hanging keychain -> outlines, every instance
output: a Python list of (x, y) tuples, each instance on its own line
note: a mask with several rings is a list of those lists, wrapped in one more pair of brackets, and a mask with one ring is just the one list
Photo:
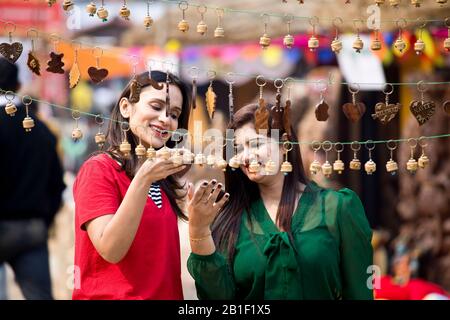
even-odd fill
[(205, 15), (207, 11), (207, 7), (204, 5), (200, 5), (196, 8), (199, 13), (201, 17), (201, 19), (199, 23), (197, 24), (196, 31), (201, 35), (205, 35), (205, 32), (206, 34), (208, 28), (207, 25), (204, 20), (204, 15)]
[(107, 10), (104, 6), (104, 0), (101, 1), (101, 6), (97, 11), (97, 15), (102, 21), (103, 22), (107, 22), (109, 14)]
[[(153, 146), (153, 137), (151, 133), (149, 134), (150, 140), (150, 144), (148, 150), (147, 148), (146, 156), (148, 160), (152, 161), (157, 157), (157, 153)], [(146, 132), (147, 134), (147, 131)]]
[(312, 34), (308, 41), (308, 47), (312, 53), (313, 52), (316, 51), (319, 47), (319, 41), (317, 37), (316, 36), (316, 25), (320, 24), (319, 23), (319, 18), (315, 16), (311, 18), (310, 17), (309, 22), (313, 29)]
[(319, 84), (323, 84), (322, 88), (319, 87), (320, 95), (320, 102), (316, 105), (315, 114), (317, 120), (320, 121), (327, 121), (329, 117), (328, 111), (329, 107), (324, 98), (324, 95), (327, 89), (327, 84), (325, 80), (320, 80), (316, 83)]
[(22, 102), (25, 106), (26, 110), (26, 116), (22, 122), (23, 128), (24, 128), (26, 132), (31, 132), (31, 130), (35, 125), (34, 119), (29, 116), (29, 107), (32, 103), (32, 98), (29, 96), (23, 96), (22, 98)]
[(127, 1), (125, 0), (123, 1), (123, 5), (119, 12), (119, 16), (125, 20), (128, 21), (130, 20), (130, 17), (131, 13), (128, 7), (127, 6)]
[(95, 116), (95, 121), (98, 126), (99, 126), (97, 134), (95, 136), (95, 143), (98, 145), (99, 149), (103, 149), (103, 147), (105, 144), (106, 140), (106, 136), (102, 131), (102, 127), (104, 123), (104, 120), (101, 114), (99, 114)]
[(425, 81), (419, 81), (417, 85), (418, 92), (421, 94), (421, 100), (419, 101), (415, 100), (411, 102), (410, 109), (411, 113), (412, 113), (418, 122), (421, 127), (425, 123), (434, 115), (435, 111), (435, 103), (432, 101), (424, 101), (424, 93), (428, 90), (425, 86)]
[[(91, 79), (94, 83), (94, 84), (98, 84), (102, 82), (108, 75), (108, 70), (104, 68), (100, 68), (100, 58), (103, 54), (103, 50), (99, 47), (95, 47), (93, 50), (93, 55), (96, 60), (96, 67), (92, 66), (88, 68), (88, 73)], [(95, 54), (97, 50), (98, 54)]]
[[(78, 50), (80, 49), (75, 46), (74, 49), (74, 62), (71, 69), (69, 73), (69, 87), (72, 89), (78, 84), (81, 77), (81, 75), (78, 63)], [(78, 43), (80, 47), (81, 49), (81, 43)], [(74, 40), (72, 43), (75, 44)]]
[(119, 150), (125, 158), (129, 158), (131, 153), (131, 146), (127, 139), (127, 133), (130, 129), (130, 126), (128, 122), (122, 122), (120, 125), (121, 129), (123, 133), (123, 139), (119, 147)]
[(361, 146), (359, 142), (357, 141), (353, 141), (351, 144), (351, 148), (354, 154), (353, 158), (350, 163), (349, 166), (350, 170), (354, 170), (356, 171), (361, 169), (361, 163), (357, 157), (357, 152), (360, 150)]
[(337, 158), (333, 164), (333, 170), (337, 172), (337, 173), (341, 175), (345, 168), (345, 164), (344, 163), (341, 159), (340, 157), (341, 151), (342, 153), (344, 149), (344, 145), (342, 143), (338, 142), (334, 144), (334, 148), (337, 153)]
[(64, 53), (62, 53), (58, 54), (57, 46), (59, 42), (59, 38), (56, 34), (52, 34), (51, 37), (52, 42), (53, 40), (54, 49), (55, 50), (50, 53), (50, 59), (47, 63), (47, 71), (53, 73), (60, 74), (64, 74), (64, 68), (63, 70), (64, 63), (62, 60), (64, 56)]
[(411, 4), (415, 6), (417, 8), (421, 7), (421, 5), (423, 1), (424, 0), (411, 0)]
[(75, 126), (73, 130), (72, 131), (72, 135), (71, 135), (74, 142), (77, 142), (82, 139), (83, 135), (82, 131), (81, 130), (78, 126), (78, 122), (81, 117), (81, 114), (79, 110), (73, 110), (72, 113), (72, 117), (75, 121)]
[[(196, 154), (194, 160), (194, 164), (199, 165), (201, 168), (205, 163), (206, 165), (206, 158), (201, 149), (200, 152)], [(195, 138), (196, 141), (199, 140), (201, 141), (201, 147), (203, 150), (203, 144), (205, 140), (206, 142), (207, 137), (203, 138), (204, 137), (200, 136)]]
[(197, 91), (197, 86), (198, 68), (196, 67), (191, 67), (190, 71), (189, 73), (192, 79), (192, 89), (191, 108), (189, 109), (193, 110), (196, 109)]
[(259, 94), (258, 107), (256, 111), (255, 112), (255, 123), (254, 121), (255, 130), (257, 133), (262, 134), (261, 131), (268, 130), (269, 128), (269, 112), (267, 109), (266, 103), (263, 97), (263, 89), (265, 85), (266, 87), (266, 81), (262, 75), (258, 75), (256, 78), (256, 84), (259, 88)]
[(426, 27), (427, 23), (423, 18), (419, 17), (417, 20), (418, 22), (422, 22), (419, 32), (419, 36), (414, 45), (414, 49), (417, 55), (418, 55), (422, 54), (425, 50), (425, 44), (422, 38), (423, 30)]
[(333, 21), (333, 25), (335, 28), (335, 36), (332, 42), (331, 43), (331, 48), (334, 53), (339, 54), (343, 47), (342, 41), (339, 38), (339, 31), (337, 23), (341, 24), (342, 26), (343, 22), (342, 18), (338, 17), (336, 17)]
[(390, 153), (390, 159), (386, 164), (386, 168), (387, 172), (391, 174), (393, 176), (397, 174), (398, 170), (398, 166), (397, 162), (394, 161), (393, 156), (393, 152), (397, 147), (396, 141), (390, 140), (387, 142), (387, 148), (389, 149)]
[(271, 128), (272, 129), (283, 131), (283, 109), (281, 106), (281, 87), (282, 89), (284, 83), (282, 79), (277, 79), (274, 81), (274, 85), (277, 90), (276, 95), (276, 102), (274, 106), (272, 107), (271, 112), (272, 119)]
[(374, 29), (374, 33), (373, 38), (371, 44), (371, 50), (376, 51), (377, 51), (381, 50), (382, 46), (382, 44), (379, 38), (380, 29)]
[(90, 17), (94, 17), (97, 12), (97, 8), (96, 4), (92, 1), (86, 6), (86, 11), (89, 15)]
[[(8, 32), (9, 39), (9, 43), (1, 43), (0, 46), (0, 54), (11, 63), (15, 63), (19, 58), (21, 55), (23, 51), (23, 47), (22, 43), (18, 42), (13, 42), (12, 37), (12, 32), (13, 34), (16, 30), (16, 26), (15, 24), (11, 22), (7, 22), (5, 25), (5, 30)], [(12, 31), (7, 31), (8, 30), (8, 26), (12, 26)]]
[(417, 139), (411, 138), (407, 140), (410, 147), (410, 158), (407, 163), (406, 166), (408, 171), (413, 175), (415, 174), (418, 168), (418, 164), (416, 160), (414, 158), (414, 152), (417, 145)]
[(321, 148), (321, 143), (317, 141), (313, 141), (311, 144), (311, 147), (314, 153), (314, 159), (312, 163), (310, 165), (309, 170), (312, 175), (316, 175), (317, 174), (321, 171), (322, 167), (320, 163), (317, 159), (317, 153)]
[[(39, 76), (41, 75), (40, 70), (40, 63), (35, 51), (35, 39), (37, 40), (39, 35), (37, 30), (33, 29), (29, 29), (27, 32), (27, 37), (30, 37), (31, 41), (31, 49), (28, 54), (27, 66), (33, 73)], [(34, 38), (33, 36), (32, 34), (34, 34)]]
[(140, 129), (142, 129), (146, 130), (148, 128), (141, 126), (136, 127), (136, 129), (138, 136), (139, 142), (138, 144), (135, 148), (135, 154), (138, 158), (139, 159), (143, 159), (146, 155), (146, 151), (147, 151), (145, 147), (142, 143), (142, 140), (140, 132), (139, 134)]
[(6, 115), (7, 114), (11, 116), (11, 117), (14, 116), (17, 111), (17, 107), (13, 102), (13, 101), (15, 98), (15, 93), (11, 91), (7, 91), (4, 95), (7, 102), (5, 108)]
[(229, 166), (231, 167), (232, 171), (234, 171), (240, 167), (241, 163), (238, 157), (237, 152), (237, 147), (235, 143), (235, 139), (233, 139), (233, 155), (229, 161)]
[(234, 104), (233, 89), (233, 85), (235, 82), (234, 80), (230, 80), (233, 78), (233, 73), (229, 72), (226, 75), (226, 82), (228, 83), (229, 87), (228, 101), (229, 111), (229, 121), (232, 122), (233, 122), (234, 116)]
[(186, 1), (182, 1), (179, 3), (179, 7), (182, 12), (182, 19), (178, 24), (178, 30), (182, 32), (187, 32), (189, 29), (189, 25), (188, 21), (185, 20), (185, 12), (188, 8), (189, 6), (187, 2)]
[[(212, 153), (216, 150), (215, 149), (214, 147), (211, 153), (207, 155), (206, 159), (206, 163), (208, 166), (212, 168), (215, 164), (216, 162), (216, 158), (214, 154)], [(213, 138), (214, 137), (210, 136), (205, 137), (205, 138), (207, 142), (212, 142), (213, 140)]]
[(218, 8), (217, 10), (216, 8), (217, 20), (217, 27), (215, 28), (214, 35), (215, 38), (223, 38), (225, 35), (225, 31), (221, 24), (224, 14), (224, 9)]
[(46, 0), (46, 2), (48, 6), (48, 7), (52, 7), (56, 2), (56, 0)]
[(260, 38), (259, 44), (261, 45), (262, 49), (265, 49), (270, 46), (271, 40), (267, 33), (267, 27), (269, 20), (269, 15), (267, 14), (262, 14), (261, 16), (264, 20), (264, 33)]
[(328, 152), (333, 148), (333, 144), (329, 141), (324, 141), (322, 144), (322, 149), (324, 150), (325, 154), (325, 162), (321, 167), (322, 172), (326, 178), (330, 178), (331, 175), (333, 171), (333, 167), (331, 165), (328, 160)]
[[(192, 164), (194, 160), (195, 157), (191, 150), (183, 147), (183, 164), (188, 165)], [(188, 132), (184, 134), (186, 136), (190, 147), (190, 142), (194, 140), (193, 139), (192, 134), (191, 134)]]
[(69, 0), (64, 0), (62, 6), (64, 11), (69, 12), (73, 10), (74, 9), (74, 5), (73, 1)]
[(352, 94), (352, 101), (353, 102), (344, 104), (342, 108), (345, 115), (351, 122), (355, 123), (361, 119), (366, 110), (366, 107), (364, 103), (360, 102), (356, 102), (356, 95), (360, 90), (360, 85), (358, 84), (354, 84), (356, 85), (356, 89), (352, 89), (352, 87), (350, 84), (348, 87), (349, 92)]
[(254, 151), (255, 149), (258, 150), (259, 146), (259, 139), (257, 136), (256, 141), (256, 148), (253, 148), (252, 146), (252, 142), (250, 142), (250, 150), (251, 154), (250, 156), (251, 158), (249, 166), (249, 172), (252, 173), (259, 173), (259, 172), (261, 168), (260, 164), (258, 160), (258, 156), (256, 152)]
[(223, 159), (224, 150), (226, 150), (227, 141), (226, 139), (222, 139), (224, 140), (224, 143), (222, 143), (222, 149), (220, 154), (221, 156), (217, 159), (216, 164), (217, 169), (221, 170), (221, 171), (225, 172), (228, 165), (227, 161)]
[(426, 155), (425, 153), (425, 149), (428, 145), (426, 141), (424, 140), (427, 139), (423, 136), (421, 136), (418, 140), (419, 145), (421, 148), (421, 155), (418, 160), (418, 166), (423, 169), (427, 166), (429, 165), (429, 159)]
[(357, 52), (355, 53), (360, 53), (363, 48), (364, 48), (364, 44), (361, 38), (360, 37), (360, 30), (357, 26), (357, 22), (361, 22), (361, 24), (363, 24), (363, 20), (359, 19), (355, 19), (353, 22), (353, 24), (356, 29), (357, 33), (357, 37), (353, 43), (352, 48)]
[[(403, 18), (396, 21), (397, 26), (399, 29), (398, 37), (395, 42), (394, 44), (394, 48), (400, 53), (403, 54), (407, 46), (404, 40), (403, 39), (403, 29), (406, 28), (407, 24), (407, 21)], [(400, 22), (403, 22), (403, 27), (401, 26)]]
[(372, 151), (374, 150), (375, 146), (375, 145), (372, 140), (368, 140), (365, 142), (365, 146), (368, 151), (369, 155), (369, 160), (366, 162), (364, 167), (366, 172), (368, 175), (372, 175), (376, 170), (376, 164), (372, 159)]
[(207, 111), (210, 118), (211, 119), (213, 119), (215, 111), (216, 103), (216, 95), (213, 89), (213, 81), (216, 76), (216, 72), (214, 71), (208, 71), (207, 74), (208, 77), (210, 82), (205, 96)]
[(374, 120), (377, 119), (379, 120), (381, 124), (385, 125), (389, 122), (394, 118), (401, 108), (401, 103), (391, 104), (389, 102), (389, 95), (393, 94), (394, 89), (393, 84), (388, 83), (383, 87), (383, 92), (385, 95), (385, 103), (380, 102), (375, 105), (375, 113), (371, 115)]
[(291, 163), (288, 160), (288, 152), (292, 150), (293, 148), (292, 142), (286, 141), (283, 144), (283, 148), (285, 152), (285, 159), (281, 166), (281, 170), (280, 170), (285, 176), (288, 175), (289, 172), (292, 172), (293, 168)]
[(152, 25), (153, 25), (154, 21), (152, 17), (150, 15), (150, 4), (151, 4), (155, 1), (153, 0), (147, 0), (147, 14), (145, 18), (144, 19), (144, 27), (147, 29), (145, 30), (149, 30)]
[(289, 77), (284, 80), (284, 83), (287, 89), (287, 98), (285, 102), (285, 106), (283, 112), (283, 123), (284, 131), (287, 136), (287, 140), (291, 139), (292, 132), (291, 131), (291, 120), (290, 122), (291, 116), (291, 108), (292, 110), (291, 103), (291, 98), (290, 100), (293, 79)]
[(450, 18), (446, 18), (444, 23), (448, 30), (447, 31), (447, 37), (444, 41), (444, 49), (448, 52), (450, 52)]
[(396, 9), (398, 8), (401, 1), (402, 0), (389, 0), (390, 4), (390, 6), (394, 7)]
[[(142, 85), (139, 80), (137, 74), (137, 66), (139, 62), (138, 57), (134, 55), (131, 57), (132, 65), (132, 79), (130, 83), (130, 93), (128, 98), (129, 102), (134, 103), (135, 103), (139, 102), (142, 89)], [(151, 78), (151, 72), (150, 70), (149, 77), (150, 78)], [(151, 79), (148, 81), (151, 82)]]
[(175, 141), (175, 146), (173, 154), (170, 159), (174, 165), (182, 165), (183, 163), (183, 158), (178, 147), (179, 142), (182, 140), (182, 136), (181, 133), (177, 132), (174, 132), (172, 135), (172, 140)]
[(293, 20), (293, 16), (291, 15), (285, 15), (285, 17), (284, 17), (287, 27), (287, 33), (284, 37), (283, 40), (283, 44), (286, 48), (290, 49), (293, 47), (294, 43), (294, 38), (290, 33), (290, 27)]
[(171, 152), (169, 148), (166, 146), (167, 140), (168, 139), (170, 134), (168, 131), (164, 130), (165, 131), (161, 132), (162, 136), (162, 138), (164, 141), (164, 145), (158, 152), (158, 157), (164, 160), (169, 160), (171, 156)]

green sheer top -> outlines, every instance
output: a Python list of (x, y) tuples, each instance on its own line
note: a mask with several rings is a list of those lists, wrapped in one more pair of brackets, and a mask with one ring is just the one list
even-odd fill
[(280, 232), (269, 215), (261, 198), (251, 205), (250, 220), (243, 214), (233, 264), (228, 263), (226, 252), (216, 252), (210, 255), (204, 256), (191, 253), (187, 262), (189, 272), (194, 277), (198, 298), (204, 299), (373, 299), (373, 293), (370, 288), (368, 269), (373, 260), (371, 243), (372, 231), (366, 218), (362, 204), (358, 196), (352, 191), (346, 188), (336, 191), (325, 189), (312, 182), (308, 184), (299, 200), (299, 204), (292, 218), (292, 226), (293, 244), (286, 232)]

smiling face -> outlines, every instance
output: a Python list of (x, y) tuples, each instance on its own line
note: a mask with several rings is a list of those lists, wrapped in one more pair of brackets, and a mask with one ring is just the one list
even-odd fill
[(157, 90), (151, 86), (143, 87), (140, 96), (140, 100), (136, 103), (130, 103), (127, 98), (122, 98), (120, 102), (120, 111), (123, 117), (129, 120), (131, 130), (137, 138), (141, 138), (141, 142), (147, 147), (151, 145), (157, 149), (161, 148), (165, 142), (169, 140), (171, 135), (170, 133), (164, 133), (164, 131), (177, 131), (179, 119), (182, 111), (183, 100), (181, 90), (175, 85), (169, 85), (170, 103), (170, 113), (166, 117), (166, 85), (164, 84), (163, 90)]
[[(269, 183), (278, 178), (283, 175), (279, 170), (283, 157), (282, 149), (276, 140), (261, 134), (257, 134), (255, 129), (253, 123), (248, 123), (235, 130), (235, 136), (237, 148), (237, 154), (242, 164), (240, 167), (242, 171), (251, 181), (262, 184)], [(274, 161), (276, 171), (275, 175), (267, 175), (264, 169), (264, 165), (270, 160)], [(256, 173), (250, 172), (249, 165), (253, 158), (257, 160), (261, 167), (260, 171)]]

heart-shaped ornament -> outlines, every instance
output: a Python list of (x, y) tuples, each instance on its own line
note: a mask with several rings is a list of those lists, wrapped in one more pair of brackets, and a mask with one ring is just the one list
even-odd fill
[(0, 54), (2, 54), (9, 62), (14, 63), (16, 62), (22, 53), (23, 49), (23, 45), (19, 42), (15, 42), (11, 44), (7, 43), (1, 43), (0, 46)]
[(97, 84), (103, 81), (108, 75), (108, 70), (106, 69), (99, 69), (95, 67), (89, 67), (88, 72), (89, 75), (92, 81)]
[(327, 120), (329, 117), (328, 111), (329, 107), (327, 103), (323, 100), (316, 106), (315, 112), (316, 118), (319, 121), (327, 121)]
[(347, 103), (343, 105), (343, 111), (345, 115), (351, 122), (356, 123), (362, 117), (366, 110), (366, 106), (362, 102), (358, 102), (355, 104), (351, 103)]
[(410, 106), (410, 110), (418, 122), (420, 126), (424, 124), (426, 122), (434, 115), (435, 111), (435, 103), (432, 101), (413, 101)]
[(375, 105), (375, 113), (371, 115), (373, 119), (377, 119), (384, 125), (386, 124), (394, 118), (399, 111), (401, 107), (401, 103), (394, 104), (390, 104), (386, 105), (385, 103), (380, 102)]

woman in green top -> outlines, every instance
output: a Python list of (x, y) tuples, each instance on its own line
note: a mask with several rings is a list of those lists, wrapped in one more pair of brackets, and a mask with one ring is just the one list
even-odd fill
[[(348, 189), (334, 191), (322, 188), (313, 182), (308, 182), (302, 164), (299, 145), (295, 143), (287, 158), (293, 164), (293, 171), (286, 176), (279, 171), (274, 175), (249, 172), (249, 162), (252, 155), (256, 156), (262, 168), (269, 157), (277, 162), (275, 153), (283, 160), (284, 153), (279, 140), (255, 132), (254, 117), (258, 105), (248, 105), (237, 111), (229, 128), (234, 129), (235, 141), (244, 164), (236, 172), (228, 168), (225, 174), (225, 183), (230, 200), (219, 210), (208, 210), (205, 204), (208, 196), (214, 189), (215, 180), (203, 187), (203, 202), (200, 195), (196, 194), (196, 201), (191, 197), (188, 208), (192, 252), (188, 260), (188, 270), (195, 280), (198, 298), (206, 299), (374, 299), (368, 269), (372, 262), (371, 231), (360, 200), (354, 192)], [(288, 141), (297, 141), (292, 129)], [(259, 141), (255, 151), (251, 149), (253, 141)], [(271, 148), (273, 153), (267, 153), (267, 148)], [(211, 194), (216, 198), (217, 191)]]

